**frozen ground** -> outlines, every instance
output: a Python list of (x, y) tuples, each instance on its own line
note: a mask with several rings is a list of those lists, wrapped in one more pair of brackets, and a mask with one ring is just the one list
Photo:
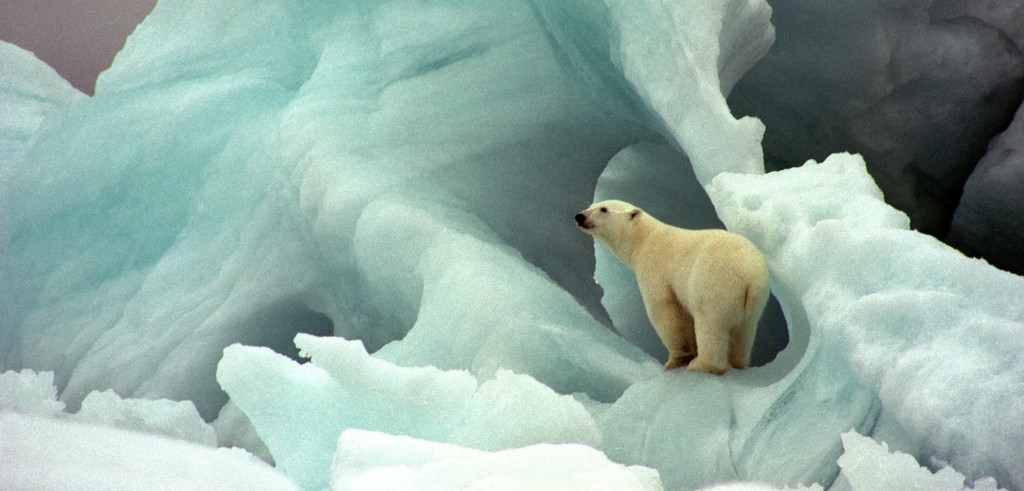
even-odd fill
[[(963, 255), (933, 238), (909, 230), (909, 217), (886, 204), (862, 157), (843, 153), (765, 175), (759, 119), (733, 117), (724, 97), (773, 43), (770, 8), (760, 1), (587, 1), (327, 2), (180, 0), (160, 2), (86, 99), (30, 55), (10, 45), (0, 46), (0, 123), (0, 396), (4, 486), (34, 482), (65, 454), (70, 465), (41, 486), (102, 487), (118, 471), (174, 483), (216, 474), (230, 487), (256, 475), (267, 488), (356, 488), (381, 483), (487, 487), (528, 485), (689, 490), (733, 482), (869, 490), (883, 478), (863, 469), (884, 468), (923, 485), (1024, 488), (1024, 335), (1024, 279)], [(675, 224), (726, 227), (751, 239), (768, 255), (777, 305), (763, 320), (752, 369), (715, 376), (659, 369), (661, 353), (631, 292), (631, 279), (574, 227), (571, 216), (596, 198), (631, 197)], [(213, 450), (214, 446), (243, 448), (276, 466), (262, 465), (241, 450)], [(103, 448), (111, 452), (102, 465), (86, 458)]]

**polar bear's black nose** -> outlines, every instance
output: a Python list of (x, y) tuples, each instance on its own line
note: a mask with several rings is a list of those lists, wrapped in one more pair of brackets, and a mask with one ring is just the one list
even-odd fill
[(575, 221), (576, 221), (578, 225), (582, 225), (586, 219), (586, 216), (581, 213), (575, 215)]

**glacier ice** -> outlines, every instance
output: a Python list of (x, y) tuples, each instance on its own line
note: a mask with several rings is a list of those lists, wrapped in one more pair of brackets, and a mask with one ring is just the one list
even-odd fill
[(0, 42), (0, 106), (0, 163), (4, 163), (0, 168), (0, 173), (9, 168), (9, 164), (5, 162), (14, 158), (29, 144), (47, 115), (56, 109), (86, 98), (84, 94), (76, 90), (54, 70), (45, 64), (38, 61), (32, 54), (9, 43)]
[(964, 486), (965, 477), (954, 469), (947, 466), (933, 473), (922, 467), (909, 455), (898, 451), (890, 454), (888, 446), (851, 431), (841, 434), (845, 452), (838, 460), (841, 472), (834, 487), (835, 491), (866, 489), (891, 489), (928, 491), (941, 489), (949, 490), (996, 491), (997, 485), (991, 478), (978, 479), (971, 487)]
[(268, 463), (273, 463), (274, 459), (266, 445), (257, 433), (250, 419), (230, 400), (220, 411), (217, 418), (209, 425), (214, 429), (218, 447), (243, 449), (258, 458)]
[(204, 422), (191, 401), (123, 399), (111, 391), (94, 391), (86, 397), (77, 413), (70, 414), (63, 412), (65, 405), (58, 400), (53, 373), (25, 370), (0, 373), (0, 456), (0, 489), (100, 489), (125, 488), (224, 489), (298, 489), (290, 480), (245, 450), (238, 448), (218, 448), (214, 428)]
[(320, 338), (300, 333), (295, 341), (312, 363), (300, 364), (265, 347), (228, 346), (218, 368), (217, 379), (238, 406), (248, 415), (271, 452), (278, 467), (309, 490), (326, 486), (328, 473), (339, 435), (347, 428), (374, 430), (490, 450), (508, 449), (538, 443), (575, 443), (596, 446), (601, 442), (601, 430), (582, 404), (570, 396), (560, 395), (531, 377), (500, 369), (483, 382), (464, 370), (444, 371), (432, 366), (405, 368), (369, 355), (360, 341), (348, 341), (338, 337)]
[[(754, 0), (656, 2), (586, 1), (327, 2), (165, 0), (139, 28), (87, 99), (73, 93), (30, 55), (4, 46), (3, 87), (22, 87), (0, 134), (0, 355), (1, 383), (22, 393), (0, 416), (21, 453), (56, 451), (45, 439), (36, 446), (17, 434), (66, 432), (85, 450), (107, 442), (193, 465), (209, 452), (80, 424), (90, 414), (113, 425), (150, 431), (183, 430), (204, 442), (248, 447), (306, 488), (386, 477), (438, 480), (435, 463), (496, 467), (524, 461), (521, 474), (461, 474), (471, 482), (544, 476), (558, 459), (588, 459), (584, 470), (650, 488), (697, 488), (730, 481), (756, 481), (768, 486), (831, 484), (840, 471), (844, 432), (852, 428), (937, 469), (948, 464), (971, 480), (990, 476), (1011, 489), (1024, 487), (1016, 450), (1024, 447), (1024, 368), (1021, 297), (1024, 281), (909, 230), (907, 216), (886, 205), (862, 158), (839, 154), (792, 169), (764, 174), (759, 120), (733, 117), (724, 97), (773, 41), (769, 6)], [(572, 225), (571, 215), (599, 195), (643, 195), (680, 225), (725, 226), (750, 238), (768, 254), (779, 309), (762, 324), (762, 366), (721, 376), (659, 371), (657, 348), (627, 296), (630, 286)], [(11, 410), (47, 415), (50, 419), (17, 416)], [(401, 464), (411, 469), (403, 476), (386, 470)]]
[(908, 217), (884, 204), (860, 157), (837, 153), (821, 164), (810, 162), (801, 167), (759, 177), (722, 174), (707, 190), (721, 202), (717, 208), (727, 226), (746, 235), (767, 252), (779, 295), (787, 299), (799, 299), (800, 316), (830, 345), (835, 346), (857, 382), (879, 398), (880, 412), (871, 433), (920, 458), (947, 463), (972, 478), (992, 476), (1003, 485), (1019, 487), (1023, 476), (1017, 453), (1006, 449), (1024, 446), (1024, 428), (1018, 422), (1024, 414), (1024, 339), (1020, 335), (1024, 318), (1024, 308), (1018, 300), (1024, 289), (1024, 278), (995, 269), (982, 261), (968, 258), (931, 237), (908, 230)]
[(429, 365), (447, 369), (466, 369), (486, 376), (500, 367), (529, 374), (562, 393), (584, 392), (596, 399), (612, 401), (632, 383), (658, 371), (642, 351), (626, 343), (593, 320), (573, 298), (520, 256), (516, 251), (500, 243), (470, 217), (442, 209), (424, 210), (398, 204), (375, 203), (360, 219), (354, 236), (355, 256), (366, 272), (367, 288), (396, 305), (408, 300), (408, 309), (416, 314), (415, 322), (403, 338), (381, 347), (374, 356), (399, 364), (415, 366)]
[(770, 51), (731, 92), (729, 103), (738, 113), (759, 116), (767, 126), (764, 143), (768, 168), (792, 167), (812, 158), (820, 160), (835, 152), (856, 152), (864, 155), (869, 169), (891, 204), (909, 214), (913, 227), (944, 239), (966, 181), (985, 151), (988, 141), (1007, 126), (1024, 95), (1024, 12), (1015, 0), (972, 2), (950, 0), (864, 2), (779, 0), (771, 1), (778, 40)]
[[(5, 309), (19, 346), (13, 365), (53, 367), (65, 401), (73, 408), (92, 388), (111, 388), (128, 395), (192, 399), (208, 419), (226, 400), (212, 376), (221, 348), (235, 341), (286, 350), (296, 330), (363, 339), (372, 350), (404, 336), (416, 311), (360, 286), (373, 275), (354, 261), (353, 238), (360, 215), (377, 200), (422, 203), (468, 211), (519, 254), (601, 317), (596, 284), (576, 272), (592, 269), (593, 255), (581, 253), (587, 243), (560, 223), (586, 200), (604, 164), (622, 146), (648, 132), (619, 84), (588, 86), (574, 79), (553, 46), (540, 16), (527, 2), (451, 5), (393, 4), (367, 12), (336, 6), (315, 13), (284, 3), (209, 10), (209, 18), (188, 20), (189, 4), (161, 3), (98, 83), (96, 97), (61, 113), (65, 123), (41, 134), (28, 155), (14, 166), (4, 188), (35, 192), (9, 193), (5, 247), (11, 274), (18, 278)], [(223, 33), (227, 42), (177, 51), (167, 59), (135, 44), (164, 41), (167, 29), (207, 29), (240, 15), (238, 8), (278, 28), (231, 22), (240, 37), (281, 30), (283, 38), (260, 38), (267, 46), (237, 58), (234, 33)], [(402, 9), (436, 21), (434, 27), (409, 30)], [(319, 59), (299, 86), (293, 65)], [(496, 201), (523, 203), (526, 208), (511, 214), (492, 205)], [(207, 74), (211, 58), (233, 60)], [(68, 321), (54, 324), (49, 317), (60, 310)], [(293, 331), (277, 333), (272, 325), (289, 325)], [(544, 186), (508, 186), (507, 182), (548, 184)], [(290, 52), (299, 46), (310, 51), (305, 57)], [(203, 370), (198, 381), (182, 373)], [(154, 114), (147, 108), (172, 104)]]
[(1024, 235), (1024, 216), (1006, 210), (1024, 210), (1024, 124), (1024, 104), (1018, 109), (1010, 126), (1002, 133), (990, 142), (987, 153), (978, 163), (965, 185), (953, 218), (948, 238), (950, 243), (969, 254), (980, 255), (998, 267), (1015, 272), (1024, 271), (1024, 258), (1021, 254), (1020, 240)]

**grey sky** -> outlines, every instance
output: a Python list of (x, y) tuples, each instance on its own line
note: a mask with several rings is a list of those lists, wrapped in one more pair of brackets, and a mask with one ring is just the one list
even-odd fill
[(155, 6), (157, 0), (0, 0), (0, 40), (7, 41), (32, 52), (56, 70), (77, 88), (90, 95), (94, 92), (95, 79), (99, 73), (109, 67), (116, 53), (123, 47), (125, 39)]

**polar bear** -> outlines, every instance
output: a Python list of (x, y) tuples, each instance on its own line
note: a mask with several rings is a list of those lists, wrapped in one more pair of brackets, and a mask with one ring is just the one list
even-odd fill
[(610, 200), (597, 203), (575, 216), (578, 227), (601, 242), (623, 263), (635, 273), (648, 316), (670, 355), (663, 369), (668, 370), (688, 365), (688, 370), (722, 374), (731, 366), (740, 370), (747, 367), (758, 321), (769, 297), (769, 272), (764, 255), (744, 237), (721, 230), (687, 230), (663, 223), (637, 207), (622, 201)]

